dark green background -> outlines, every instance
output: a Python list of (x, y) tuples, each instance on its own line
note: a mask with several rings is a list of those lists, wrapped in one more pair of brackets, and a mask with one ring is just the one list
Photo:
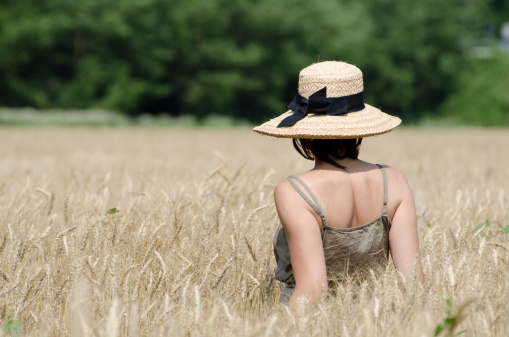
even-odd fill
[[(103, 108), (134, 116), (145, 113), (195, 116), (201, 118), (214, 114), (258, 122), (281, 113), (295, 94), (300, 69), (314, 62), (326, 60), (342, 60), (356, 65), (364, 72), (366, 101), (409, 122), (430, 118), (441, 118), (465, 124), (498, 125), (509, 124), (509, 53), (498, 52), (499, 28), (504, 19), (509, 21), (509, 3), (503, 0), (362, 0), (233, 0), (3, 0), (0, 4), (0, 106), (75, 109)], [(480, 45), (490, 50), (488, 58), (472, 57)]]

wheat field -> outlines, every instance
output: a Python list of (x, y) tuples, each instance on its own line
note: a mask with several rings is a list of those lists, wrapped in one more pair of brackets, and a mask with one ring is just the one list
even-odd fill
[(426, 279), (424, 284), (402, 280), (392, 266), (360, 284), (346, 282), (338, 287), (338, 295), (313, 307), (302, 302), (294, 315), (279, 305), (280, 283), (272, 278), (275, 266), (271, 240), (278, 223), (272, 196), (273, 187), (288, 175), (310, 169), (313, 165), (294, 152), (290, 141), (257, 135), (246, 129), (195, 129), (189, 130), (146, 128), (1, 128), (0, 137), (0, 336), (435, 336), (509, 336), (509, 291), (505, 284), (509, 277), (509, 131), (501, 129), (403, 129), (384, 135), (363, 140), (360, 159), (395, 166), (404, 172), (414, 192), (418, 217), (421, 258)]

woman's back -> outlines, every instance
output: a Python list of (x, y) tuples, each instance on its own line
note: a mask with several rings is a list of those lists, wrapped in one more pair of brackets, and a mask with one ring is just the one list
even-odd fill
[[(371, 269), (376, 269), (386, 265), (389, 253), (388, 233), (391, 226), (391, 221), (386, 214), (387, 196), (387, 178), (385, 169), (378, 165), (373, 165), (355, 160), (356, 172), (317, 169), (298, 176), (290, 176), (287, 181), (279, 185), (276, 189), (286, 189), (289, 182), (295, 193), (311, 208), (311, 213), (317, 216), (315, 224), (320, 226), (326, 272), (328, 281), (338, 281), (349, 277), (362, 278), (364, 273)], [(277, 265), (276, 278), (288, 285), (286, 295), (291, 295), (295, 284), (292, 265), (289, 256), (289, 249), (284, 231), (281, 227), (276, 234), (274, 243)], [(323, 197), (328, 195), (327, 202), (329, 216), (326, 216), (314, 189), (319, 190)], [(381, 193), (373, 193), (369, 195), (359, 194), (360, 189), (372, 188), (377, 185)], [(371, 207), (370, 202), (374, 202), (375, 208), (380, 211), (368, 212), (365, 216), (356, 208), (365, 207)], [(364, 223), (352, 225), (352, 219), (363, 219), (369, 217)], [(336, 214), (342, 211), (347, 214), (347, 222)], [(297, 199), (292, 207), (302, 208)], [(379, 178), (371, 174), (373, 170), (378, 174)], [(330, 218), (334, 219), (336, 223), (331, 223)], [(301, 178), (305, 178), (309, 183), (304, 182)], [(337, 196), (344, 197), (338, 200)], [(285, 194), (292, 190), (286, 190)], [(354, 173), (356, 177), (351, 178)]]
[[(310, 171), (298, 175), (310, 189), (320, 204), (329, 226), (336, 228), (351, 228), (363, 225), (379, 217), (383, 211), (384, 189), (383, 174), (378, 166), (358, 160), (352, 160), (345, 164), (348, 171), (338, 169), (329, 164), (325, 163)], [(388, 177), (388, 215), (391, 219), (397, 206), (400, 196), (396, 194), (400, 180), (397, 176), (399, 172), (391, 168), (385, 168)], [(314, 211), (290, 184), (289, 180), (284, 180), (278, 188), (288, 189), (293, 196), (295, 202), (310, 211)], [(313, 212), (318, 223), (322, 226), (320, 217), (317, 213)]]

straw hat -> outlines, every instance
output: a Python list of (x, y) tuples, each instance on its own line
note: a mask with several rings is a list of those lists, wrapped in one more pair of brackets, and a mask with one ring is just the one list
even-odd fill
[(288, 107), (289, 111), (253, 129), (254, 131), (265, 135), (283, 138), (335, 139), (359, 138), (382, 134), (390, 131), (402, 122), (399, 118), (389, 115), (372, 106), (364, 103), (363, 92), (364, 88), (363, 84), (362, 73), (356, 66), (342, 62), (328, 61), (314, 64), (305, 68), (300, 72), (298, 93)]

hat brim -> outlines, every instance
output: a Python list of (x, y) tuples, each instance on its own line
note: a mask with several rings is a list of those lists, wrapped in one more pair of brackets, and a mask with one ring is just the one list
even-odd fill
[(372, 106), (365, 104), (365, 109), (358, 111), (336, 116), (316, 114), (311, 113), (292, 126), (288, 127), (276, 127), (285, 118), (294, 113), (290, 110), (277, 117), (252, 129), (257, 133), (280, 138), (332, 139), (349, 139), (366, 137), (378, 135), (391, 131), (402, 122), (399, 118), (387, 114)]

